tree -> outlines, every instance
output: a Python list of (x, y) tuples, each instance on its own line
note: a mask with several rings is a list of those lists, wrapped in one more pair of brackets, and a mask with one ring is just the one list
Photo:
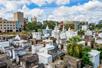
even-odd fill
[(68, 43), (76, 43), (80, 41), (81, 41), (81, 37), (79, 36), (75, 36), (71, 38), (68, 40)]
[(81, 58), (82, 60), (83, 65), (87, 65), (85, 64), (90, 65), (91, 65), (91, 63), (89, 59), (90, 59), (90, 57), (88, 53), (92, 50), (90, 49), (92, 48), (82, 47), (83, 46), (76, 43), (81, 40), (79, 36), (77, 36), (75, 37), (70, 38), (68, 42), (67, 43), (67, 51), (68, 55), (78, 58)]
[(91, 49), (87, 47), (85, 47), (84, 49), (83, 47), (82, 54), (82, 60), (84, 65), (88, 64), (91, 65), (90, 58), (89, 60), (90, 57), (88, 53), (89, 51), (90, 53)]
[(49, 21), (45, 20), (47, 21), (43, 21), (43, 29), (45, 29), (47, 25), (48, 26), (49, 26), (50, 29), (54, 29), (55, 25), (59, 22), (55, 21)]
[(64, 25), (66, 30), (67, 29), (69, 28), (74, 29), (75, 27), (75, 25), (73, 24), (65, 23)]
[(69, 45), (68, 43), (67, 49), (67, 53), (71, 56), (79, 58), (81, 58), (82, 46), (74, 43), (70, 43)]
[(100, 25), (100, 23), (96, 25), (96, 29), (98, 30), (102, 29), (102, 22)]
[(39, 22), (30, 22), (25, 26), (25, 30), (28, 31), (34, 31), (32, 30), (38, 31), (38, 29), (42, 29), (41, 25), (42, 26), (43, 25)]
[(79, 30), (78, 33), (78, 35), (82, 36), (85, 35), (85, 31), (83, 30)]

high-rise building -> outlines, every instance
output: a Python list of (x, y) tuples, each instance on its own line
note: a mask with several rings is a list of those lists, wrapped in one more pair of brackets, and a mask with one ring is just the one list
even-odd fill
[(15, 13), (14, 14), (14, 21), (16, 21), (16, 25), (18, 30), (19, 30), (23, 29), (24, 25), (24, 16), (23, 12), (17, 12)]
[(17, 21), (24, 22), (24, 16), (22, 12), (17, 12), (15, 13), (14, 14), (14, 20)]

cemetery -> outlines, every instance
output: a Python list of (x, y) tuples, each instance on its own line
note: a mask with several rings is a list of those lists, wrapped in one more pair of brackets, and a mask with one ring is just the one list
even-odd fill
[[(82, 26), (82, 30), (84, 30), (84, 33), (83, 33), (79, 30), (74, 30), (69, 27), (67, 30), (64, 25), (63, 26), (61, 22), (61, 25), (59, 24), (54, 27), (54, 29), (50, 29), (47, 25), (46, 28), (41, 31), (32, 31), (29, 36), (32, 36), (30, 37), (26, 36), (26, 38), (24, 38), (20, 35), (18, 34), (14, 37), (7, 39), (9, 38), (4, 38), (7, 40), (4, 40), (0, 41), (0, 64), (1, 68), (3, 67), (10, 68), (41, 68), (39, 67), (48, 68), (96, 68), (101, 67), (102, 59), (102, 45), (101, 47), (102, 41), (102, 35), (100, 32), (97, 36), (96, 33), (90, 30), (89, 30), (87, 25)], [(4, 60), (6, 61), (2, 61), (2, 59)]]

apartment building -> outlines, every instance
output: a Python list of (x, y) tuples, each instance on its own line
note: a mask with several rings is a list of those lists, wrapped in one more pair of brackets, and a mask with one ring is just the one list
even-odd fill
[(23, 12), (18, 12), (14, 13), (14, 21), (16, 21), (17, 30), (18, 29), (23, 29), (24, 27), (24, 16)]
[(0, 32), (16, 32), (20, 31), (24, 28), (25, 22), (25, 18), (24, 20), (23, 13), (21, 12), (18, 12), (14, 13), (14, 16), (12, 21), (7, 20), (2, 18), (0, 18)]
[(0, 18), (0, 32), (16, 32), (16, 22), (14, 21), (9, 21), (5, 19)]

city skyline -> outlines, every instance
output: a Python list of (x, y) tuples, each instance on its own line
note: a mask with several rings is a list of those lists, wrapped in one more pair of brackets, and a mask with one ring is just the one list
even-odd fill
[(23, 12), (25, 17), (32, 17), (36, 16), (39, 20), (47, 20), (45, 19), (51, 20), (55, 20), (59, 21), (64, 20), (76, 20), (81, 21), (86, 20), (84, 21), (94, 22), (94, 23), (102, 19), (101, 17), (102, 15), (102, 11), (101, 13), (102, 9), (101, 10), (102, 5), (101, 0), (55, 0), (57, 1), (51, 0), (0, 0), (0, 17), (2, 17), (8, 19), (9, 19), (13, 17), (13, 13), (16, 12), (21, 11), (19, 12)]

